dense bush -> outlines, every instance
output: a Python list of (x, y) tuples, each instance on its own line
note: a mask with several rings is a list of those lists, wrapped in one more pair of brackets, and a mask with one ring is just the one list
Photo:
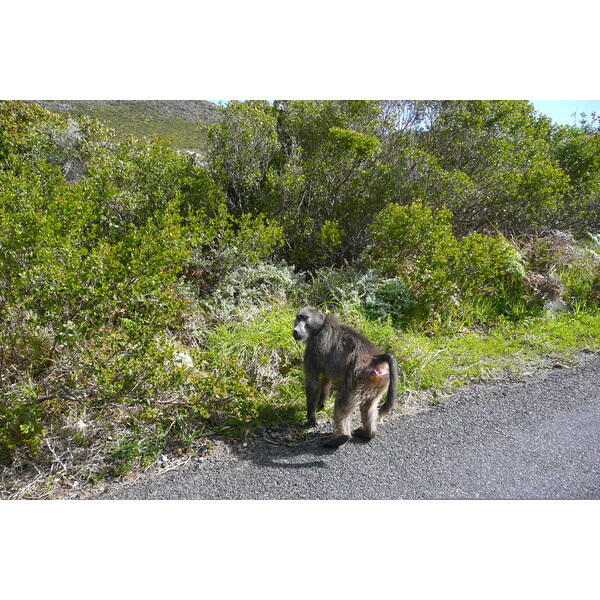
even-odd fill
[(287, 244), (282, 249), (282, 256), (303, 269), (340, 265), (355, 260), (369, 243), (368, 229), (378, 211), (392, 201), (407, 206), (423, 197), (431, 208), (452, 210), (452, 225), (460, 235), (491, 230), (508, 235), (532, 235), (544, 229), (573, 229), (582, 234), (589, 225), (597, 226), (600, 145), (596, 119), (579, 127), (555, 127), (548, 118), (536, 114), (531, 104), (525, 101), (320, 101), (278, 101), (271, 104), (264, 102), (231, 103), (222, 109), (223, 121), (211, 127), (207, 152), (215, 175), (233, 211), (261, 212), (275, 219), (284, 229)]
[(461, 239), (454, 236), (452, 229), (452, 215), (448, 209), (435, 210), (419, 201), (409, 206), (390, 205), (378, 215), (372, 226), (373, 244), (368, 254), (375, 268), (383, 274), (400, 276), (409, 286), (414, 301), (410, 309), (412, 316), (425, 321), (445, 319), (459, 313), (466, 314), (476, 307), (480, 320), (500, 315), (513, 316), (515, 307), (522, 308), (522, 303), (527, 300), (526, 273), (522, 258), (515, 248), (500, 233), (493, 237), (474, 233)]
[(555, 231), (533, 238), (524, 246), (524, 253), (528, 260), (530, 271), (529, 276), (535, 283), (545, 300), (563, 299), (570, 307), (580, 309), (593, 309), (600, 304), (600, 241), (597, 235), (589, 234), (583, 239), (577, 241), (571, 233)]
[(458, 243), (450, 271), (460, 292), (461, 302), (466, 305), (462, 310), (466, 313), (473, 307), (477, 312), (477, 319), (482, 320), (492, 319), (499, 315), (514, 317), (522, 316), (524, 311), (535, 312), (536, 308), (534, 299), (528, 294), (525, 266), (521, 255), (514, 246), (499, 233), (493, 237), (473, 233), (457, 241)]
[[(55, 403), (76, 404), (93, 412), (114, 401), (129, 406), (123, 418), (164, 403), (222, 423), (227, 415), (238, 423), (251, 421), (258, 393), (240, 375), (231, 359), (225, 358), (212, 370), (210, 354), (201, 360), (209, 364), (200, 372), (168, 368), (190, 313), (190, 299), (183, 287), (192, 285), (202, 296), (227, 276), (235, 279), (234, 268), (244, 270), (268, 255), (281, 238), (279, 227), (249, 215), (234, 219), (227, 212), (223, 195), (204, 170), (160, 140), (115, 142), (113, 132), (90, 120), (75, 127), (27, 103), (3, 103), (1, 137), (3, 160), (0, 170), (0, 349), (0, 454), (6, 463), (22, 446), (36, 452), (45, 433), (62, 415)], [(261, 284), (260, 274), (255, 274), (256, 295), (263, 294), (277, 274), (269, 273)], [(182, 348), (189, 353), (202, 342), (191, 334), (183, 335), (192, 346)], [(80, 166), (77, 177), (72, 177), (74, 163)]]
[(377, 271), (388, 277), (400, 277), (408, 282), (414, 302), (412, 306), (412, 317), (426, 319), (444, 313), (452, 312), (459, 301), (459, 290), (451, 269), (453, 258), (457, 253), (457, 242), (452, 232), (451, 213), (447, 210), (437, 211), (420, 202), (407, 206), (392, 204), (378, 214), (372, 226), (373, 245), (369, 250), (369, 257)]
[(372, 319), (380, 321), (389, 321), (397, 328), (406, 323), (414, 302), (410, 289), (403, 278), (382, 279), (375, 277), (372, 273), (368, 273), (358, 281), (357, 287), (361, 293), (362, 305), (367, 316)]
[(410, 289), (401, 277), (385, 278), (372, 271), (364, 271), (347, 267), (346, 269), (322, 269), (316, 272), (307, 287), (304, 296), (306, 303), (316, 306), (322, 306), (331, 310), (360, 308), (369, 318), (379, 321), (390, 321), (398, 327), (405, 322), (413, 302)]

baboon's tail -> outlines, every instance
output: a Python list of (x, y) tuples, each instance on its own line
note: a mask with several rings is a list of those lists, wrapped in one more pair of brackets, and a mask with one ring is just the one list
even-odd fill
[(397, 363), (395, 357), (390, 353), (386, 353), (379, 356), (378, 358), (387, 362), (389, 366), (389, 384), (385, 401), (379, 408), (379, 416), (382, 417), (388, 414), (395, 405), (397, 397)]

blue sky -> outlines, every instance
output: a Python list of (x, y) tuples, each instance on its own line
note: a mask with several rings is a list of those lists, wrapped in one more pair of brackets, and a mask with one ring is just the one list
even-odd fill
[(578, 124), (579, 119), (578, 117), (574, 124), (573, 113), (587, 113), (588, 119), (592, 111), (600, 114), (600, 100), (531, 100), (532, 103), (537, 111), (542, 113), (551, 118), (558, 124), (565, 125)]

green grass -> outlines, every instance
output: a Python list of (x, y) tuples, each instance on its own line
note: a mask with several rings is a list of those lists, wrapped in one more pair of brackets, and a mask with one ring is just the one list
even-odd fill
[(259, 417), (258, 422), (259, 428), (299, 425), (304, 419), (304, 399), (302, 369), (303, 346), (294, 340), (291, 334), (296, 309), (292, 306), (275, 303), (257, 314), (255, 318), (248, 322), (242, 321), (219, 325), (209, 333), (208, 345), (216, 356), (231, 356), (256, 383), (263, 393), (258, 409)]
[(404, 389), (426, 390), (431, 389), (448, 390), (476, 381), (482, 381), (506, 372), (516, 377), (537, 367), (548, 366), (560, 361), (571, 362), (582, 352), (593, 352), (600, 349), (600, 314), (581, 313), (577, 315), (567, 314), (546, 318), (532, 318), (516, 324), (506, 321), (486, 332), (467, 331), (452, 335), (441, 335), (430, 337), (414, 332), (405, 334), (394, 346), (400, 367), (402, 385)]
[[(399, 332), (389, 325), (367, 320), (359, 311), (349, 310), (340, 314), (341, 320), (359, 329), (382, 349), (393, 351), (398, 359), (400, 399), (411, 391), (433, 391), (437, 397), (460, 386), (500, 376), (520, 377), (524, 373), (540, 367), (548, 367), (558, 362), (573, 362), (581, 352), (593, 352), (600, 349), (600, 313), (559, 314), (555, 316), (531, 318), (516, 323), (506, 320), (487, 330), (466, 330), (456, 333), (426, 335), (418, 331)], [(293, 340), (290, 333), (295, 310), (287, 305), (276, 305), (263, 311), (251, 321), (220, 325), (211, 333), (210, 344), (217, 354), (232, 355), (264, 392), (259, 408), (262, 425), (298, 426), (303, 419), (304, 401), (302, 367), (303, 345)]]

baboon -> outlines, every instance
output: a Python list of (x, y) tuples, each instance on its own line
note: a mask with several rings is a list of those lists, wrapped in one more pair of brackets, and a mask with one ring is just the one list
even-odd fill
[[(333, 315), (324, 315), (313, 307), (304, 307), (296, 316), (293, 333), (295, 339), (306, 343), (304, 358), (305, 388), (307, 403), (307, 427), (314, 427), (316, 423), (316, 411), (323, 409), (333, 384), (338, 387), (335, 399), (334, 414), (335, 434), (324, 442), (326, 446), (336, 448), (350, 439), (350, 421), (352, 410), (360, 404), (362, 427), (352, 432), (358, 438), (369, 440), (377, 433), (377, 420), (390, 412), (396, 402), (397, 366), (394, 356), (389, 353), (383, 353), (363, 335), (354, 329), (341, 323)], [(378, 401), (387, 390), (386, 401), (378, 408)]]

